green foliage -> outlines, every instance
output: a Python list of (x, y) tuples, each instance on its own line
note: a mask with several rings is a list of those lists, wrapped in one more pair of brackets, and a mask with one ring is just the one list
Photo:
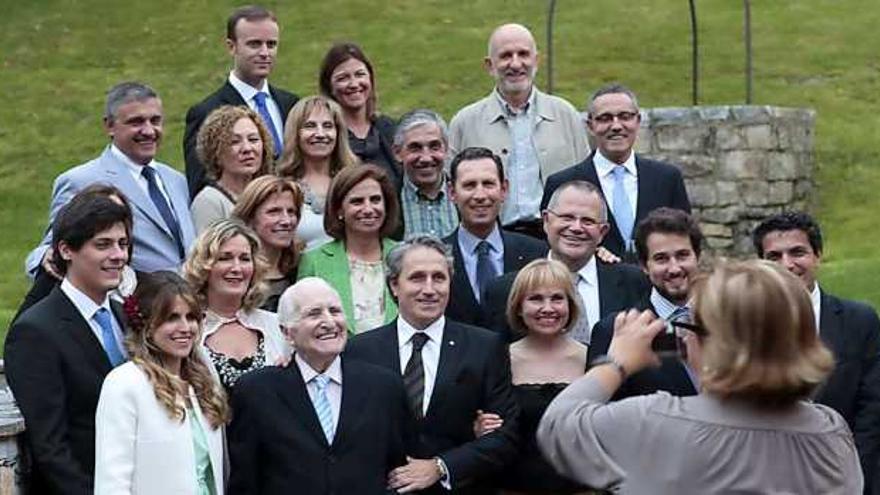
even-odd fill
[[(53, 178), (63, 170), (97, 155), (106, 142), (100, 124), (103, 94), (112, 84), (125, 79), (145, 80), (163, 95), (167, 121), (160, 159), (182, 169), (181, 146), (184, 110), (220, 85), (230, 67), (223, 43), (225, 18), (237, 2), (190, 1), (112, 2), (105, 0), (35, 0), (8, 3), (0, 22), (2, 77), (0, 96), (0, 230), (5, 235), (0, 252), (0, 329), (5, 329), (28, 285), (22, 273), (23, 258), (43, 234)], [(817, 180), (821, 193), (814, 203), (826, 230), (827, 247), (822, 280), (825, 287), (844, 296), (880, 303), (878, 233), (869, 226), (879, 201), (874, 191), (880, 181), (877, 163), (880, 132), (876, 124), (880, 59), (873, 39), (880, 16), (874, 0), (849, 0), (845, 2), (754, 0), (752, 7), (756, 104), (811, 107), (817, 109)], [(481, 68), (489, 31), (502, 22), (521, 22), (531, 27), (541, 48), (545, 48), (546, 2), (537, 0), (405, 1), (401, 0), (292, 2), (268, 1), (282, 23), (281, 51), (272, 82), (306, 96), (316, 91), (319, 60), (333, 40), (350, 39), (360, 43), (376, 64), (382, 110), (394, 116), (417, 106), (434, 108), (449, 118), (459, 107), (488, 93), (492, 84)], [(690, 35), (686, 0), (645, 0), (630, 2), (559, 0), (555, 33), (556, 92), (581, 107), (591, 89), (607, 81), (620, 80), (635, 88), (644, 107), (690, 104)], [(745, 94), (741, 1), (703, 0), (698, 3), (701, 49), (701, 104), (742, 103)]]

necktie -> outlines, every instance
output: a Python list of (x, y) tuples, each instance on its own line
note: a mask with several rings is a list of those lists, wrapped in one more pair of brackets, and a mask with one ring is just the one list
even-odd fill
[(273, 139), (274, 147), (274, 157), (276, 158), (280, 155), (282, 148), (281, 139), (270, 115), (266, 102), (268, 95), (262, 92), (259, 92), (253, 96), (259, 114), (270, 131)]
[(627, 172), (625, 167), (621, 165), (616, 165), (613, 170), (614, 177), (613, 200), (612, 208), (614, 217), (619, 230), (624, 241), (626, 251), (630, 249), (634, 219), (632, 208), (624, 185), (624, 180)]
[(115, 367), (124, 362), (125, 358), (120, 351), (119, 344), (112, 326), (111, 316), (108, 310), (102, 307), (97, 310), (93, 317), (95, 321), (100, 325), (104, 349), (112, 366)]
[(576, 303), (578, 304), (580, 311), (580, 317), (570, 332), (571, 338), (585, 345), (589, 345), (591, 334), (591, 327), (583, 299), (580, 294), (579, 284), (582, 280), (581, 274), (576, 272), (571, 274), (576, 296), (578, 296)]
[(184, 250), (179, 225), (172, 212), (170, 206), (161, 192), (158, 186), (155, 169), (145, 165), (142, 170), (142, 176), (147, 180), (149, 196), (159, 212), (172, 235), (178, 248), (178, 254), (182, 260), (184, 257)]
[(316, 388), (316, 392), (313, 404), (321, 426), (327, 440), (328, 444), (332, 444), (335, 428), (333, 414), (329, 400), (326, 393), (326, 389), (330, 380), (328, 376), (320, 374), (313, 378)]
[(479, 302), (486, 287), (491, 280), (497, 276), (496, 272), (491, 259), (492, 245), (483, 239), (476, 246), (475, 251), (477, 255), (476, 270), (477, 294), (475, 294), (477, 301)]
[(403, 379), (408, 402), (415, 418), (419, 419), (423, 418), (424, 373), (421, 351), (429, 338), (424, 332), (417, 332), (411, 337), (412, 353), (404, 371)]
[(690, 310), (688, 306), (682, 306), (676, 308), (671, 314), (668, 319), (668, 321), (678, 321), (688, 323), (691, 321)]

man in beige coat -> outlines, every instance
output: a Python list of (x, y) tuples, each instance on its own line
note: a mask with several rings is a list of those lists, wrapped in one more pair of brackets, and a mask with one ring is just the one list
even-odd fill
[(450, 156), (455, 156), (459, 151), (468, 147), (486, 147), (502, 158), (510, 186), (508, 198), (501, 213), (502, 224), (508, 229), (543, 237), (540, 213), (540, 200), (543, 184), (550, 175), (583, 160), (589, 153), (586, 131), (583, 120), (573, 106), (561, 98), (543, 93), (533, 86), (538, 63), (538, 53), (534, 38), (527, 28), (518, 24), (506, 24), (495, 29), (490, 38), (484, 65), (487, 71), (495, 80), (495, 87), (489, 95), (461, 109), (452, 119), (450, 129)]

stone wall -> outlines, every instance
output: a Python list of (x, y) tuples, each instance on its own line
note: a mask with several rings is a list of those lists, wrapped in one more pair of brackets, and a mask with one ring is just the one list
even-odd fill
[(636, 148), (639, 153), (678, 165), (682, 170), (694, 212), (700, 220), (711, 254), (738, 257), (743, 257), (753, 252), (749, 236), (752, 229), (761, 219), (784, 210), (808, 208), (812, 194), (814, 161), (813, 148), (815, 112), (809, 109), (756, 106), (719, 106), (715, 107), (659, 108), (643, 110), (642, 126)]

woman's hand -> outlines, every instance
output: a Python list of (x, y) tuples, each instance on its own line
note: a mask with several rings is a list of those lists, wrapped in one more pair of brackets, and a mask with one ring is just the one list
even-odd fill
[(665, 329), (666, 324), (664, 320), (657, 318), (650, 310), (641, 312), (633, 309), (625, 312), (620, 312), (615, 319), (614, 328), (614, 333), (607, 355), (624, 367), (627, 374), (631, 375), (647, 367), (660, 365), (660, 360), (650, 347), (654, 338), (660, 331)]
[(477, 414), (473, 424), (473, 429), (475, 437), (478, 438), (499, 428), (503, 425), (503, 420), (499, 415), (492, 413), (485, 413), (481, 410), (477, 410)]

